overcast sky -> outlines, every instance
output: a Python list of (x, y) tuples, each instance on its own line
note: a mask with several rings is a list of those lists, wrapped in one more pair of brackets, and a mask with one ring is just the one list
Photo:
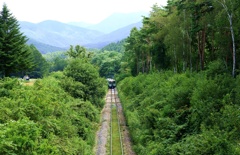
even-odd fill
[(1, 9), (2, 11), (2, 6), (4, 2), (5, 2), (13, 15), (20, 21), (27, 21), (37, 23), (46, 20), (56, 20), (62, 22), (81, 22), (81, 21), (89, 23), (97, 23), (114, 13), (122, 13), (137, 12), (141, 11), (150, 12), (151, 8), (154, 4), (158, 4), (160, 6), (164, 6), (167, 4), (167, 0), (0, 0)]

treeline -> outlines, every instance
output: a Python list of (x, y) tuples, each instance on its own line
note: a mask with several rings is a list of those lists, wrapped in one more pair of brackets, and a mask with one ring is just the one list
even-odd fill
[(148, 73), (154, 70), (163, 70), (170, 69), (177, 73), (185, 72), (186, 70), (195, 71), (200, 71), (206, 69), (211, 62), (220, 60), (226, 71), (235, 76), (238, 72), (240, 64), (239, 57), (239, 37), (240, 33), (239, 29), (240, 23), (240, 8), (237, 0), (230, 1), (220, 0), (183, 0), (170, 0), (165, 8), (154, 5), (149, 17), (143, 17), (143, 26), (140, 30), (133, 28), (130, 35), (126, 40), (126, 62), (130, 62), (127, 68), (131, 68), (131, 74), (136, 75), (139, 73)]

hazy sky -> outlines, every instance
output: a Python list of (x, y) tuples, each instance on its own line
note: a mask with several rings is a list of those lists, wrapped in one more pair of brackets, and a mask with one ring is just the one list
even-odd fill
[(113, 13), (120, 13), (137, 12), (141, 11), (150, 12), (153, 5), (157, 3), (159, 5), (164, 6), (167, 4), (167, 0), (0, 0), (1, 9), (2, 11), (2, 6), (5, 1), (12, 14), (20, 21), (27, 21), (36, 23), (45, 20), (56, 20), (62, 22), (79, 22), (81, 21), (89, 23), (97, 23), (109, 16)]

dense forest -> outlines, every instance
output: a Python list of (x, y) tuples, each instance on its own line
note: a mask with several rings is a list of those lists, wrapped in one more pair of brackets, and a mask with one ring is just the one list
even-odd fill
[(143, 22), (143, 27), (139, 30), (134, 28), (126, 41), (126, 52), (128, 59), (126, 59), (132, 70), (132, 74), (136, 75), (141, 72), (144, 73), (148, 73), (154, 70), (172, 70), (177, 73), (185, 72), (186, 70), (195, 71), (199, 71), (207, 69), (212, 62), (219, 61), (228, 72), (231, 72), (234, 78), (238, 72), (240, 63), (236, 60), (239, 56), (239, 26), (240, 22), (239, 19), (240, 11), (238, 1), (212, 0), (198, 0), (194, 1), (182, 0), (171, 0), (166, 7), (162, 8), (154, 5), (149, 17), (144, 17)]
[[(21, 33), (17, 20), (4, 3), (0, 15), (0, 138), (0, 154), (94, 154), (93, 148), (95, 144), (95, 135), (100, 119), (100, 112), (104, 104), (104, 98), (107, 88), (105, 77), (116, 78), (117, 86), (131, 136), (135, 152), (140, 155), (211, 154), (240, 154), (239, 142), (240, 122), (240, 88), (239, 83), (240, 55), (239, 40), (240, 30), (240, 9), (238, 0), (169, 0), (167, 6), (163, 7), (154, 5), (148, 17), (143, 17), (142, 21), (143, 25), (140, 29), (134, 28), (126, 39), (109, 45), (101, 49), (86, 49), (81, 45), (72, 46), (66, 51), (53, 52), (42, 55), (36, 47), (26, 44), (28, 39)], [(25, 75), (30, 75), (30, 81), (21, 78)], [(35, 83), (31, 83), (31, 78), (37, 79)]]

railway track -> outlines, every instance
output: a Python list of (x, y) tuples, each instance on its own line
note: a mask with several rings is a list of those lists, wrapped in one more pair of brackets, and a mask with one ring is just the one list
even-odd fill
[(123, 143), (121, 131), (121, 128), (119, 114), (118, 105), (119, 107), (119, 100), (116, 91), (116, 89), (111, 89), (111, 108), (110, 131), (110, 155), (124, 155)]
[(97, 140), (96, 151), (96, 155), (136, 155), (132, 149), (132, 146), (130, 136), (126, 125), (122, 107), (120, 101), (118, 97), (118, 94), (116, 89), (109, 89), (109, 90), (106, 96), (106, 103), (101, 113), (101, 124), (96, 136)]

